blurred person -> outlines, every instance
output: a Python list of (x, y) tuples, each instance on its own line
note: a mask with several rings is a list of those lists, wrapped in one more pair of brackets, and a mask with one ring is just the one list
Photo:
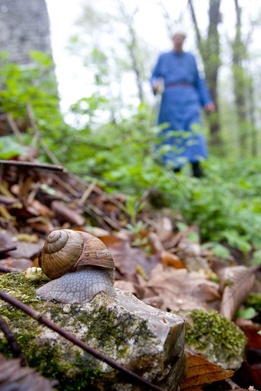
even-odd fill
[(211, 98), (205, 79), (200, 76), (194, 55), (189, 52), (183, 51), (183, 45), (186, 38), (186, 33), (181, 29), (177, 29), (172, 36), (173, 47), (171, 51), (161, 54), (158, 59), (150, 80), (154, 95), (162, 94), (157, 124), (162, 126), (159, 135), (159, 142), (156, 147), (157, 152), (159, 153), (163, 164), (172, 168), (175, 172), (179, 172), (186, 163), (190, 162), (192, 169), (192, 175), (196, 177), (203, 177), (203, 171), (200, 162), (207, 157), (207, 147), (204, 135), (200, 133), (202, 128), (201, 113), (201, 108), (210, 113), (215, 112), (215, 106)]

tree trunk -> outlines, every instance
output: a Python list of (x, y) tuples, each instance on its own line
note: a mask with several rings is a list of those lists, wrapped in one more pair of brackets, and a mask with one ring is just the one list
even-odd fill
[(248, 91), (249, 111), (249, 118), (251, 129), (251, 155), (255, 158), (258, 154), (258, 136), (256, 120), (255, 115), (256, 107), (255, 102), (255, 98), (254, 83), (253, 78), (251, 75), (250, 80), (248, 86)]
[(196, 38), (199, 49), (203, 62), (207, 80), (212, 98), (216, 105), (216, 112), (208, 117), (210, 129), (210, 141), (213, 146), (221, 146), (221, 139), (220, 132), (221, 132), (219, 116), (218, 95), (218, 76), (219, 68), (221, 63), (220, 58), (220, 46), (218, 29), (218, 25), (221, 21), (220, 8), (221, 0), (209, 0), (209, 22), (208, 33), (206, 39), (202, 38), (198, 24), (195, 12), (193, 0), (189, 0), (188, 2), (193, 23), (195, 28)]
[(138, 95), (140, 103), (144, 103), (144, 98), (143, 81), (141, 65), (138, 56), (138, 47), (139, 49), (137, 33), (134, 28), (134, 17), (138, 9), (136, 9), (131, 15), (127, 12), (123, 3), (119, 1), (119, 9), (124, 20), (124, 22), (128, 29), (129, 35), (125, 40), (126, 44), (127, 51), (128, 51), (133, 71), (135, 76)]
[(0, 43), (1, 51), (5, 51), (9, 52), (9, 61), (21, 64), (27, 64), (31, 62), (29, 54), (32, 51), (40, 51), (51, 55), (51, 50), (49, 24), (49, 19), (45, 0), (0, 0), (0, 22), (1, 26)]
[(247, 51), (246, 46), (242, 39), (242, 32), (241, 9), (239, 5), (238, 0), (234, 0), (235, 9), (236, 17), (236, 32), (234, 40), (232, 43), (233, 68), (233, 76), (234, 92), (236, 109), (238, 121), (239, 135), (239, 143), (241, 156), (247, 155), (246, 154), (247, 128), (248, 124), (247, 123), (247, 104), (246, 100), (247, 86), (246, 73), (243, 64), (243, 60), (247, 59)]

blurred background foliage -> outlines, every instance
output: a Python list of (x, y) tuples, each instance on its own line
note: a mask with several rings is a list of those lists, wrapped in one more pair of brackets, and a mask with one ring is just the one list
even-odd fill
[[(169, 208), (183, 219), (185, 225), (197, 224), (200, 228), (200, 239), (226, 255), (226, 248), (237, 248), (244, 256), (247, 262), (261, 263), (261, 238), (260, 234), (261, 218), (261, 162), (259, 158), (261, 145), (260, 132), (261, 123), (260, 112), (260, 54), (248, 44), (254, 34), (260, 15), (261, 6), (247, 23), (242, 19), (245, 10), (234, 0), (235, 23), (232, 37), (224, 39), (219, 28), (222, 23), (220, 7), (222, 0), (208, 0), (206, 11), (208, 18), (206, 32), (200, 30), (195, 13), (194, 2), (190, 1), (185, 9), (195, 31), (198, 53), (202, 60), (211, 90), (214, 95), (218, 110), (212, 118), (204, 117), (204, 125), (210, 148), (210, 158), (203, 164), (206, 175), (203, 179), (192, 178), (187, 166), (178, 176), (160, 165), (154, 153), (158, 130), (155, 124), (158, 102), (152, 102), (149, 96), (148, 78), (155, 56), (155, 48), (148, 47), (135, 28), (135, 21), (139, 14), (139, 7), (128, 8), (123, 1), (114, 1), (117, 6), (110, 12), (100, 11), (99, 2), (89, 2), (84, 7), (81, 20), (77, 22), (79, 33), (71, 38), (69, 45), (71, 53), (78, 53), (92, 76), (92, 91), (71, 106), (69, 115), (73, 120), (66, 122), (59, 106), (59, 94), (54, 71), (55, 65), (48, 55), (38, 52), (31, 52), (31, 63), (26, 65), (8, 62), (8, 54), (2, 52), (0, 74), (0, 106), (2, 114), (7, 112), (20, 125), (23, 144), (12, 134), (0, 136), (0, 158), (5, 159), (28, 154), (29, 145), (37, 146), (35, 131), (28, 120), (28, 102), (30, 104), (41, 139), (61, 164), (84, 179), (96, 181), (109, 192), (124, 192), (130, 197), (133, 216), (138, 215), (143, 194), (150, 191), (158, 195), (151, 203), (154, 208)], [(177, 22), (184, 17), (184, 10), (175, 20), (159, 0), (158, 5), (166, 22), (166, 32), (173, 22)], [(40, 160), (50, 162), (48, 157), (40, 147)], [(125, 101), (126, 87), (132, 98), (131, 103)], [(229, 57), (230, 61), (224, 61), (222, 51)], [(223, 65), (227, 71), (219, 74)]]

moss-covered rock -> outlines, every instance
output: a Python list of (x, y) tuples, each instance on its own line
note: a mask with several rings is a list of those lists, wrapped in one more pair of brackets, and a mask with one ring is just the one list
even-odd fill
[[(152, 382), (160, 385), (163, 389), (175, 391), (183, 376), (186, 366), (186, 360), (184, 352), (184, 320), (179, 316), (161, 311), (147, 305), (135, 298), (132, 294), (118, 290), (115, 298), (109, 297), (103, 293), (98, 294), (90, 303), (78, 304), (64, 304), (41, 301), (36, 298), (35, 291), (43, 282), (26, 280), (22, 274), (10, 274), (0, 277), (0, 289), (32, 307), (61, 327), (74, 334), (83, 341), (113, 359)], [(45, 326), (39, 324), (33, 319), (5, 302), (0, 302), (0, 312), (14, 333), (24, 352), (30, 366), (35, 368), (48, 378), (59, 380), (59, 389), (65, 391), (76, 390), (136, 390), (141, 388), (125, 383), (123, 375), (114, 370), (106, 364), (99, 361)], [(0, 351), (8, 357), (12, 356), (7, 342), (4, 336), (0, 331)]]
[(184, 311), (180, 311), (180, 314), (186, 319), (186, 344), (197, 352), (201, 354), (212, 363), (222, 366), (225, 369), (236, 369), (240, 367), (242, 363), (246, 344), (246, 340), (243, 332), (232, 322), (228, 320), (217, 312), (212, 310), (200, 310)]

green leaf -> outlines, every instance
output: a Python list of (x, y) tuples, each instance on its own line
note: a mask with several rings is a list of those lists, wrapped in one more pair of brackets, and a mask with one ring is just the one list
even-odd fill
[(252, 307), (248, 307), (248, 308), (241, 307), (237, 312), (236, 316), (239, 318), (242, 318), (250, 320), (250, 319), (254, 318), (257, 314), (256, 310)]
[(14, 136), (5, 136), (0, 138), (0, 159), (4, 160), (6, 159), (10, 159), (20, 155), (24, 156), (27, 152), (27, 148), (18, 143), (15, 139)]

